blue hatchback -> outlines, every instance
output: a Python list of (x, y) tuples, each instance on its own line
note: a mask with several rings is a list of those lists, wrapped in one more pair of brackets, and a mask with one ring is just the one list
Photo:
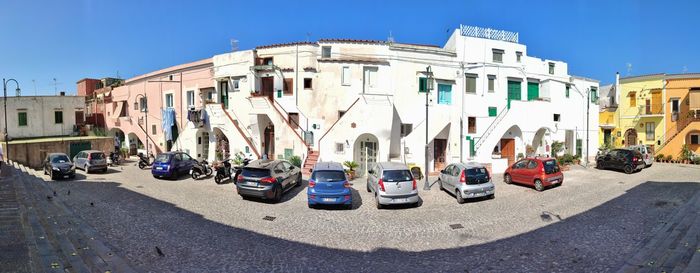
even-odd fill
[(194, 164), (195, 160), (190, 157), (187, 153), (179, 152), (165, 152), (167, 153), (162, 153), (157, 156), (151, 170), (153, 176), (157, 178), (167, 178), (174, 179), (183, 174), (187, 174), (192, 168)]
[(311, 178), (309, 179), (307, 192), (308, 202), (308, 206), (312, 208), (317, 205), (321, 204), (326, 205), (341, 205), (348, 209), (352, 208), (352, 193), (350, 184), (340, 163), (332, 162), (319, 162), (313, 167)]

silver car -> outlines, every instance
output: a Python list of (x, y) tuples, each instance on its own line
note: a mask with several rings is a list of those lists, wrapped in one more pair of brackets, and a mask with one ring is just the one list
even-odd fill
[(420, 199), (418, 195), (417, 184), (409, 168), (405, 164), (390, 162), (379, 162), (370, 167), (368, 171), (367, 186), (367, 191), (374, 193), (376, 206), (379, 210), (386, 205), (403, 204), (418, 204)]
[(101, 151), (95, 150), (86, 150), (78, 153), (73, 159), (76, 168), (83, 169), (87, 173), (97, 170), (106, 173), (108, 169), (106, 158), (105, 154)]
[(642, 155), (645, 164), (645, 168), (651, 167), (653, 163), (653, 156), (651, 153), (651, 149), (646, 145), (633, 145), (635, 146), (631, 146), (627, 147), (627, 149), (639, 151)]
[(486, 168), (480, 164), (474, 163), (457, 163), (449, 165), (441, 171), (438, 181), (441, 190), (444, 190), (456, 196), (457, 202), (460, 204), (464, 203), (466, 199), (483, 197), (487, 196), (490, 200), (495, 197), (495, 187), (491, 180), (491, 176)]

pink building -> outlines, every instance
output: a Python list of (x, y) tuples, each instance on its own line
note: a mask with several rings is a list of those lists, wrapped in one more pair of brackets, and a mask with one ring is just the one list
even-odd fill
[[(107, 96), (111, 98), (109, 102), (105, 103), (104, 110), (106, 125), (111, 135), (115, 135), (120, 138), (122, 148), (128, 148), (131, 155), (148, 150), (155, 154), (170, 150), (178, 141), (178, 134), (183, 132), (188, 120), (189, 110), (201, 110), (206, 100), (214, 94), (214, 83), (212, 71), (212, 59), (206, 59), (167, 68), (129, 79), (121, 85), (109, 90)], [(164, 114), (173, 118), (174, 111), (174, 118), (164, 126)]]

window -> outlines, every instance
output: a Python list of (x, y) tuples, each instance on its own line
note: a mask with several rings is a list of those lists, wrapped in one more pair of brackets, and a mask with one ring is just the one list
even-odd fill
[(690, 144), (694, 144), (695, 145), (700, 144), (700, 135), (696, 134), (692, 134), (690, 137)]
[(570, 94), (570, 86), (568, 85), (566, 85), (565, 94), (566, 98), (569, 98)]
[(497, 116), (497, 108), (495, 107), (488, 107), (488, 113), (489, 117), (493, 117)]
[(156, 125), (152, 125), (152, 135), (156, 135), (157, 131), (156, 133), (156, 127), (157, 129)]
[(293, 78), (285, 78), (283, 82), (283, 92), (285, 95), (289, 95), (293, 94)]
[(187, 92), (187, 104), (188, 108), (193, 108), (195, 103), (194, 101), (195, 101), (194, 91), (192, 90), (188, 91)]
[(496, 63), (503, 63), (503, 58), (504, 50), (498, 49), (492, 49), (492, 61)]
[(671, 98), (672, 108), (672, 112), (675, 113), (679, 112), (679, 99), (675, 98), (673, 98), (672, 100)]
[(342, 143), (335, 143), (335, 151), (336, 153), (340, 153), (340, 154), (344, 153), (344, 149), (345, 145)]
[(537, 167), (538, 163), (536, 161), (532, 160), (531, 159), (527, 165), (527, 169), (535, 169)]
[(514, 168), (517, 169), (521, 169), (525, 168), (527, 164), (530, 161), (528, 160), (522, 160), (515, 163)]
[(597, 104), (598, 98), (597, 92), (597, 88), (595, 87), (591, 87), (590, 92), (591, 93), (590, 95), (591, 103)]
[(488, 92), (494, 92), (495, 90), (495, 84), (496, 76), (494, 75), (488, 75)]
[(144, 97), (140, 97), (139, 99), (140, 111), (142, 112), (146, 112), (147, 110), (147, 99)]
[(630, 107), (636, 107), (636, 92), (631, 92), (628, 94), (630, 102), (628, 103), (630, 103)]
[(468, 132), (469, 134), (473, 134), (476, 133), (476, 117), (468, 117)]
[(210, 91), (208, 91), (207, 94), (207, 100), (212, 101), (213, 101), (214, 97), (214, 92)]
[(323, 46), (322, 49), (322, 58), (331, 58), (331, 47), (329, 46)]
[(232, 83), (233, 91), (240, 91), (240, 80), (236, 79), (237, 80), (233, 80)]
[(18, 125), (21, 126), (26, 126), (28, 125), (27, 116), (27, 112), (19, 112), (18, 115)]
[(465, 74), (465, 89), (466, 93), (476, 93), (476, 83), (477, 75), (475, 74)]
[(553, 119), (556, 123), (557, 122), (561, 121), (560, 116), (560, 114), (553, 114)]
[(165, 97), (165, 101), (166, 107), (171, 108), (175, 107), (174, 106), (174, 98), (173, 94), (166, 94)]
[(516, 53), (516, 60), (519, 64), (521, 62), (522, 52), (518, 51)]
[(553, 75), (555, 71), (555, 63), (551, 62), (549, 62), (549, 74), (552, 74)]
[(653, 122), (648, 122), (645, 124), (646, 128), (646, 140), (648, 140), (653, 141), (655, 138), (655, 123)]
[(410, 134), (412, 131), (413, 124), (401, 124), (401, 137), (404, 137)]
[(346, 86), (350, 86), (351, 84), (351, 72), (350, 67), (346, 66), (345, 65), (342, 69), (342, 85)]
[(304, 82), (303, 83), (304, 89), (312, 89), (312, 79), (310, 78), (304, 78)]
[(54, 114), (55, 124), (63, 124), (63, 112), (61, 111), (55, 111)]
[(426, 92), (428, 88), (428, 79), (424, 77), (419, 77), (419, 92)]

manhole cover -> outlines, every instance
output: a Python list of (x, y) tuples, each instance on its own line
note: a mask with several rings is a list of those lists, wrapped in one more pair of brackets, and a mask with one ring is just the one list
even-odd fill
[(262, 219), (268, 221), (273, 221), (277, 218), (276, 217), (270, 216), (266, 216)]
[(460, 224), (453, 224), (449, 225), (451, 229), (455, 230), (456, 229), (460, 229), (465, 228)]

